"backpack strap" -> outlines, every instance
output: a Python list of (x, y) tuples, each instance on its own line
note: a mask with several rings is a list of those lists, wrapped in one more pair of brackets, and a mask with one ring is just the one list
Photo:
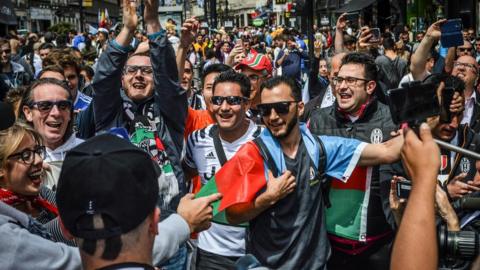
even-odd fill
[(272, 157), (270, 152), (260, 137), (256, 137), (253, 141), (258, 147), (260, 151), (260, 153), (264, 160), (267, 164), (268, 169), (271, 171), (274, 177), (278, 177), (279, 176), (279, 172)]
[(227, 161), (226, 154), (225, 154), (219, 135), (218, 125), (216, 124), (214, 125), (213, 125), (209, 132), (211, 137), (213, 138), (214, 146), (218, 159), (222, 167)]
[(314, 137), (319, 147), (319, 153), (318, 166), (317, 170), (320, 177), (322, 194), (325, 207), (330, 208), (331, 204), (329, 197), (329, 192), (331, 187), (331, 183), (332, 181), (330, 177), (326, 176), (325, 169), (326, 171), (326, 151), (323, 143), (318, 136), (314, 135)]

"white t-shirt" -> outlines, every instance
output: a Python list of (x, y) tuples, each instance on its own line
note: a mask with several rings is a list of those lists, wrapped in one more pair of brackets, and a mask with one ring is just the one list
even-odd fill
[[(188, 137), (186, 155), (184, 160), (187, 166), (197, 170), (201, 179), (203, 185), (221, 168), (215, 149), (213, 139), (210, 135), (210, 131), (213, 126), (213, 124), (203, 129), (194, 132)], [(241, 227), (230, 226), (214, 223), (208, 230), (200, 232), (198, 240), (198, 247), (205, 251), (224, 256), (232, 256), (237, 257), (245, 255), (245, 229)], [(249, 127), (246, 133), (239, 139), (231, 143), (225, 141), (220, 138), (227, 160), (233, 157), (240, 147), (260, 134), (261, 129), (252, 121), (250, 121)]]

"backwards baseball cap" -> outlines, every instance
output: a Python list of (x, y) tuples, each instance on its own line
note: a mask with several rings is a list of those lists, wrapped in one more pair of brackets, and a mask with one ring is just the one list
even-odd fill
[[(154, 211), (158, 198), (159, 191), (158, 178), (160, 170), (147, 153), (136, 147), (128, 141), (110, 134), (104, 134), (92, 138), (72, 149), (68, 152), (62, 166), (56, 196), (60, 216), (64, 225), (73, 236), (89, 240), (105, 239), (119, 236), (136, 228)], [(98, 214), (104, 219), (104, 229), (93, 229), (93, 216)]]
[(249, 55), (240, 62), (235, 68), (236, 69), (240, 69), (243, 67), (248, 67), (252, 69), (257, 71), (261, 71), (265, 70), (269, 76), (272, 72), (272, 65), (270, 61), (266, 55), (258, 53), (259, 54), (251, 54)]

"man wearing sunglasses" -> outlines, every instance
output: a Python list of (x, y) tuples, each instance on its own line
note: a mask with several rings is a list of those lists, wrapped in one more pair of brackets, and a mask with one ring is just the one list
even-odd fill
[(62, 161), (69, 150), (84, 141), (77, 138), (73, 131), (73, 105), (72, 98), (67, 85), (63, 82), (52, 78), (45, 78), (37, 81), (30, 87), (21, 102), (19, 117), (29, 122), (41, 136), (46, 147), (47, 153), (45, 161), (50, 162)]
[[(334, 179), (330, 195), (332, 207), (327, 210), (327, 229), (332, 247), (332, 256), (329, 261), (328, 269), (347, 269), (358, 266), (359, 261), (364, 260), (365, 268), (371, 268), (375, 265), (381, 265), (383, 270), (389, 267), (389, 246), (393, 238), (393, 232), (386, 219), (382, 207), (382, 197), (377, 187), (379, 187), (378, 166), (375, 167), (356, 167), (351, 177), (353, 181), (357, 183), (359, 192), (353, 197), (347, 196), (348, 192), (354, 192), (355, 188), (349, 184)], [(332, 106), (314, 111), (311, 116), (309, 123), (311, 132), (317, 135), (331, 135), (357, 139), (364, 142), (380, 145), (390, 139), (390, 133), (398, 129), (391, 119), (389, 108), (377, 100), (374, 93), (377, 85), (377, 67), (374, 61), (370, 56), (360, 53), (350, 53), (344, 57), (337, 77), (333, 78), (333, 87), (336, 101)], [(349, 224), (344, 226), (338, 226), (338, 224)]]
[[(261, 102), (258, 106), (266, 127), (256, 140), (260, 140), (252, 150), (251, 156), (260, 155), (270, 171), (265, 183), (257, 185), (253, 179), (234, 179), (245, 185), (236, 185), (234, 192), (241, 190), (243, 194), (233, 194), (239, 199), (235, 202), (225, 206), (228, 221), (234, 224), (249, 222), (246, 240), (247, 252), (253, 254), (263, 266), (278, 269), (325, 269), (330, 250), (326, 231), (324, 205), (329, 202), (325, 197), (325, 175), (338, 178), (350, 183), (349, 179), (355, 165), (373, 165), (392, 162), (399, 159), (400, 149), (403, 143), (403, 135), (393, 141), (376, 145), (363, 143), (357, 140), (335, 137), (315, 136), (298, 120), (305, 106), (301, 100), (301, 90), (292, 79), (282, 76), (273, 78), (265, 82), (261, 89)], [(246, 165), (241, 175), (250, 175), (248, 168), (263, 167), (263, 163), (258, 165), (256, 160), (253, 166), (247, 156), (241, 163)], [(244, 146), (233, 159), (234, 159), (253, 144), (249, 143)], [(228, 192), (224, 192), (224, 199), (231, 196)], [(250, 191), (247, 197), (242, 197), (246, 190)], [(225, 165), (230, 167), (233, 162)]]
[[(217, 123), (210, 125), (203, 129), (193, 132), (188, 138), (186, 154), (183, 164), (188, 179), (198, 174), (204, 186), (223, 165), (229, 159), (236, 153), (241, 146), (259, 135), (261, 128), (247, 118), (246, 113), (251, 105), (249, 100), (251, 89), (249, 77), (231, 70), (220, 73), (215, 80), (212, 90), (211, 104), (209, 108)], [(212, 227), (206, 231), (199, 233), (196, 265), (197, 269), (212, 269), (216, 267), (223, 269), (233, 269), (237, 259), (245, 254), (245, 229), (241, 227), (229, 226), (216, 223), (212, 223)]]
[(456, 53), (457, 57), (466, 56), (473, 56), (473, 46), (469, 41), (465, 40), (463, 45), (456, 48)]
[(478, 132), (480, 131), (480, 104), (478, 100), (477, 95), (476, 87), (478, 80), (478, 71), (479, 67), (475, 59), (471, 56), (460, 56), (454, 63), (452, 75), (457, 77), (461, 79), (465, 84), (464, 96), (465, 100), (465, 109), (463, 114), (463, 118), (461, 124), (469, 124), (471, 128)]

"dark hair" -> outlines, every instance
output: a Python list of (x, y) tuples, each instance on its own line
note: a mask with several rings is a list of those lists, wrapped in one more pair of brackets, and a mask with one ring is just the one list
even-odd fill
[(383, 40), (382, 44), (385, 50), (395, 50), (395, 40), (394, 42), (393, 38), (389, 37), (385, 37)]
[(50, 50), (55, 48), (53, 44), (51, 43), (44, 43), (40, 45), (39, 50), (41, 50), (50, 49)]
[(43, 74), (50, 71), (51, 72), (56, 72), (61, 74), (65, 77), (64, 73), (64, 69), (61, 67), (57, 65), (50, 65), (43, 68), (38, 75), (38, 78), (41, 78)]
[[(23, 112), (23, 106), (31, 107), (33, 100), (33, 90), (38, 87), (44, 85), (54, 85), (59, 86), (65, 90), (68, 96), (68, 100), (70, 100), (73, 102), (72, 96), (70, 92), (69, 88), (66, 82), (62, 81), (52, 78), (45, 78), (34, 81), (23, 94), (22, 99), (20, 105), (18, 109), (18, 118), (23, 120), (23, 121), (27, 122), (25, 116)], [(63, 141), (67, 140), (73, 132), (74, 116), (73, 111), (73, 107), (72, 105), (71, 114), (71, 118), (66, 131), (63, 137)], [(28, 124), (32, 125), (31, 123)]]
[(44, 59), (42, 62), (42, 66), (45, 67), (51, 65), (56, 65), (60, 66), (65, 69), (66, 68), (70, 66), (74, 68), (77, 74), (77, 76), (80, 72), (79, 66), (80, 64), (80, 59), (77, 58), (71, 53), (73, 50), (69, 48), (65, 48), (67, 49), (55, 49), (50, 52)]
[(218, 64), (212, 64), (206, 67), (203, 71), (201, 78), (202, 85), (204, 84), (206, 76), (207, 76), (212, 73), (220, 73), (232, 70), (233, 69), (229, 66), (221, 63), (216, 63)]
[(344, 65), (349, 64), (356, 64), (363, 65), (364, 67), (364, 73), (365, 79), (370, 80), (377, 80), (377, 67), (373, 58), (367, 54), (363, 53), (356, 52), (352, 52), (345, 55), (342, 60), (341, 67)]
[(91, 79), (92, 79), (94, 75), (94, 71), (93, 68), (87, 65), (81, 65), (80, 68), (81, 71), (85, 71), (88, 78)]
[(223, 72), (218, 75), (215, 80), (212, 89), (212, 93), (214, 93), (216, 85), (220, 83), (222, 83), (229, 82), (238, 84), (240, 86), (242, 95), (245, 97), (250, 98), (251, 87), (250, 80), (247, 76), (242, 73), (238, 73), (232, 70), (228, 70), (228, 71)]
[(260, 93), (264, 91), (266, 89), (270, 89), (270, 90), (279, 85), (283, 84), (287, 85), (290, 89), (291, 91), (291, 95), (294, 99), (297, 102), (302, 100), (302, 95), (301, 90), (297, 82), (289, 77), (285, 76), (281, 75), (283, 76), (279, 76), (273, 77), (263, 82), (260, 88)]

